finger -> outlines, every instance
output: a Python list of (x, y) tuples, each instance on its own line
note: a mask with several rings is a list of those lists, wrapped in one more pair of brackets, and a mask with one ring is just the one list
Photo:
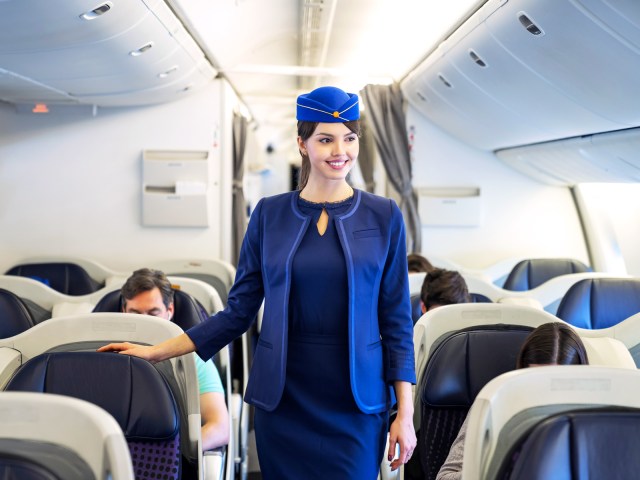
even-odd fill
[(101, 347), (97, 349), (98, 352), (119, 351), (124, 350), (129, 348), (129, 345), (126, 343), (113, 343)]
[(389, 437), (388, 462), (389, 461), (391, 462), (394, 458), (396, 451), (396, 439), (392, 437)]

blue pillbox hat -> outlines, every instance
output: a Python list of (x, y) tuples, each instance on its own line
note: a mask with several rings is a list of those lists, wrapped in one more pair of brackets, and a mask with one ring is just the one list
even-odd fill
[(348, 93), (336, 87), (328, 86), (324, 86), (316, 89), (309, 93), (300, 95), (297, 100), (297, 113), (296, 117), (298, 121), (302, 121), (326, 123), (340, 123), (359, 119), (358, 97), (357, 94)]

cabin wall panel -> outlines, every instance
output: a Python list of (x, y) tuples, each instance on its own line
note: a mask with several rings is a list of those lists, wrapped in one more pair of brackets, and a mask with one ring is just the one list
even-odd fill
[[(148, 107), (100, 109), (94, 118), (84, 109), (56, 111), (48, 115), (20, 114), (6, 104), (0, 108), (0, 229), (0, 271), (23, 258), (38, 255), (57, 255), (87, 257), (114, 268), (133, 268), (163, 258), (221, 258), (222, 238), (228, 230), (218, 228), (223, 208), (230, 208), (230, 198), (221, 198), (221, 164), (228, 160), (221, 151), (221, 109), (223, 89), (217, 81), (208, 87), (180, 101)], [(213, 203), (210, 207), (210, 228), (185, 228), (143, 227), (141, 221), (142, 149), (211, 149), (209, 186)]]
[(533, 180), (504, 165), (491, 153), (478, 150), (462, 143), (433, 124), (413, 107), (409, 107), (407, 121), (414, 134), (412, 146), (414, 188), (475, 187), (480, 188), (482, 207), (482, 221), (479, 227), (422, 227), (422, 250), (424, 254), (446, 259), (468, 268), (484, 268), (504, 259), (514, 257), (573, 257), (588, 263), (588, 256), (576, 210), (569, 189), (546, 185)]

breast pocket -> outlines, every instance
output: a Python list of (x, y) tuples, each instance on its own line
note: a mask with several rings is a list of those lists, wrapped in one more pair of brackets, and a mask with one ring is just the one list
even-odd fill
[(371, 229), (367, 229), (355, 231), (353, 233), (353, 238), (356, 239), (375, 237), (377, 237), (381, 236), (381, 232), (379, 228), (373, 228)]

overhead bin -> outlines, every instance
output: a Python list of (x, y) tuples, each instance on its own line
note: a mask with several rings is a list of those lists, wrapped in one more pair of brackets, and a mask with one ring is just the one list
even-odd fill
[(507, 149), (497, 151), (496, 155), (506, 163), (524, 173), (545, 183), (562, 186), (569, 186), (586, 182), (640, 182), (640, 127), (623, 131), (611, 132)]
[[(41, 85), (43, 96), (30, 97), (31, 101), (63, 102), (92, 103), (102, 106), (137, 105), (176, 99), (212, 80), (216, 73), (197, 44), (162, 0), (108, 1), (98, 3), (78, 0), (41, 2), (24, 0), (33, 3), (33, 14), (26, 20), (25, 15), (11, 14), (17, 7), (18, 0), (0, 2), (0, 67), (13, 76), (15, 94), (0, 88), (0, 97), (6, 101), (17, 103), (24, 100), (18, 89), (20, 83)], [(103, 5), (110, 6), (100, 15), (90, 16), (94, 10), (100, 11)], [(14, 36), (26, 39), (24, 44), (14, 40), (9, 41)], [(51, 95), (50, 91), (61, 92), (61, 96)], [(56, 19), (57, 23), (51, 21), (47, 14)], [(90, 19), (82, 18), (88, 11)]]
[(593, 0), (489, 0), (460, 28), (449, 37), (403, 81), (401, 87), (407, 99), (431, 121), (468, 144), (487, 150), (530, 144), (594, 133), (618, 130), (640, 125), (640, 96), (636, 94), (640, 79), (640, 5), (635, 2), (605, 2)]

